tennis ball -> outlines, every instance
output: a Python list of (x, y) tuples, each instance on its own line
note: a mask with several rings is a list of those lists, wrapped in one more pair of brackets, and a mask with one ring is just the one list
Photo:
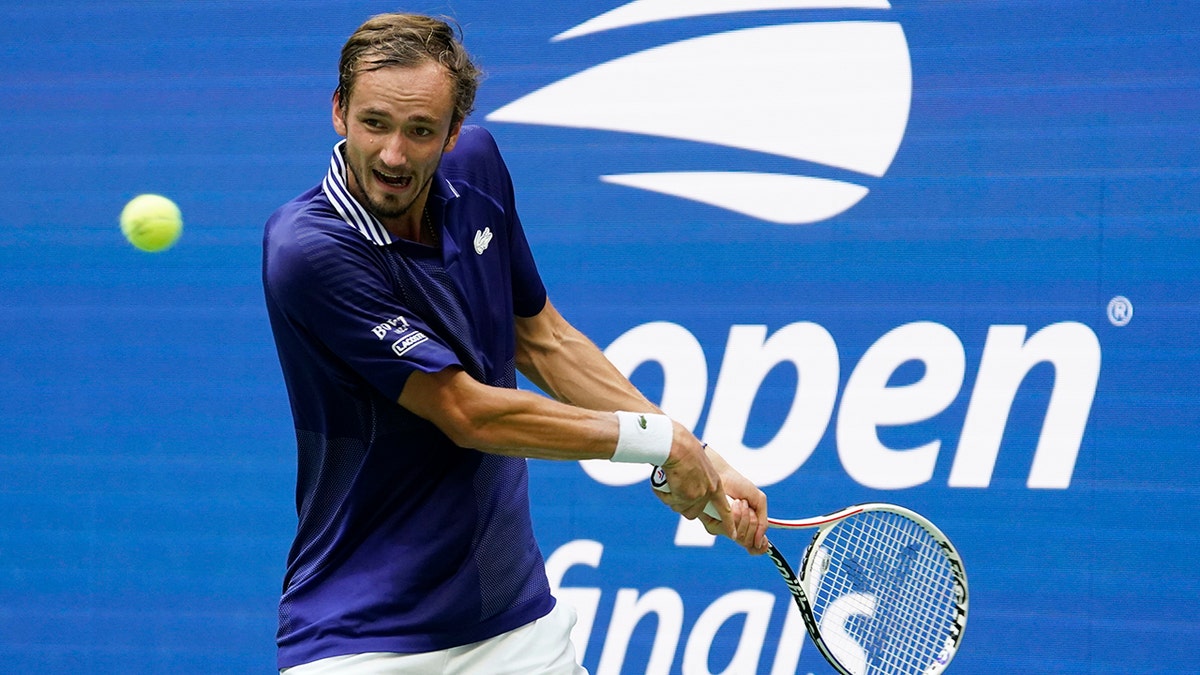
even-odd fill
[(119, 221), (122, 232), (131, 244), (142, 251), (151, 252), (159, 252), (170, 248), (180, 237), (183, 226), (181, 212), (177, 205), (168, 198), (154, 194), (143, 194), (132, 199), (121, 212)]

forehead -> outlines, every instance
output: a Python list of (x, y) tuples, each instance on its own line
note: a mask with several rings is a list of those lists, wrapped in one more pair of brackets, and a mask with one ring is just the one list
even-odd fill
[(353, 110), (368, 108), (389, 114), (402, 115), (416, 111), (435, 117), (449, 117), (453, 110), (453, 82), (449, 72), (444, 66), (431, 60), (414, 66), (388, 66), (372, 70), (363, 70), (359, 72), (351, 89), (348, 107)]

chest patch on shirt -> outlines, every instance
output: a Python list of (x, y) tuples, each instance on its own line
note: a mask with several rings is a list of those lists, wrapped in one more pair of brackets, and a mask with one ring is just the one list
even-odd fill
[(491, 242), (493, 235), (489, 227), (485, 227), (484, 229), (476, 232), (474, 239), (474, 247), (475, 251), (478, 255), (482, 255), (487, 249)]

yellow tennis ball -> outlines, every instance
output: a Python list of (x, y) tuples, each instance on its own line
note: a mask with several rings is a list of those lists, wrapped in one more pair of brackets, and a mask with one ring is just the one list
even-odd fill
[(168, 198), (154, 194), (143, 194), (134, 198), (125, 206), (120, 215), (120, 226), (124, 235), (133, 246), (145, 252), (159, 252), (170, 248), (180, 237), (183, 226), (181, 212), (177, 205)]

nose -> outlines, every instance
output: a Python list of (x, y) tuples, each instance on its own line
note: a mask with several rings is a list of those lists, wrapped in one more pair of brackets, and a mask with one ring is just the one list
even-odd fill
[(387, 135), (382, 145), (379, 154), (380, 161), (388, 168), (401, 168), (405, 166), (407, 162), (407, 152), (406, 143), (403, 135), (399, 133)]

